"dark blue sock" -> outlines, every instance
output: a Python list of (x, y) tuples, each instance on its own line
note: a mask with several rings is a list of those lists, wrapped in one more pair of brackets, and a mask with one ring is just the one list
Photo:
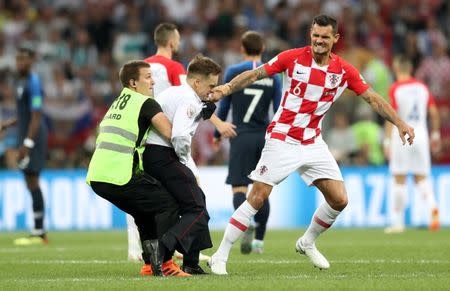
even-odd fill
[(270, 213), (270, 206), (269, 201), (270, 200), (266, 199), (262, 207), (257, 213), (254, 218), (255, 222), (256, 222), (255, 239), (260, 240), (264, 240), (265, 233), (269, 215)]
[(235, 211), (246, 199), (246, 193), (241, 192), (237, 192), (233, 194), (233, 204)]
[(44, 218), (44, 202), (42, 193), (40, 188), (38, 188), (32, 191), (31, 190), (32, 202), (32, 206), (34, 215), (35, 229), (38, 230), (43, 230)]

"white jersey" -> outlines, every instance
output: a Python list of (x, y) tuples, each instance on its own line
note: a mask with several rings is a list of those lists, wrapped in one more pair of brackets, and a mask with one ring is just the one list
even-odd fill
[(173, 86), (165, 90), (155, 98), (155, 99), (161, 106), (164, 113), (172, 124), (172, 130), (171, 143), (164, 139), (157, 131), (151, 130), (148, 136), (146, 143), (160, 145), (174, 148), (181, 162), (188, 165), (191, 159), (190, 155), (191, 151), (191, 142), (201, 118), (201, 113), (203, 105), (202, 101), (192, 88), (187, 83), (179, 86)]
[(415, 139), (413, 145), (409, 146), (403, 146), (396, 127), (393, 128), (391, 139), (392, 143), (391, 152), (390, 170), (394, 174), (406, 174), (411, 173), (421, 175), (428, 175), (431, 167), (430, 159), (429, 142), (427, 126), (427, 116), (428, 108), (435, 102), (428, 88), (424, 83), (412, 78), (407, 80), (395, 82), (391, 87), (389, 92), (391, 103), (393, 107), (404, 121), (414, 128), (415, 134)]

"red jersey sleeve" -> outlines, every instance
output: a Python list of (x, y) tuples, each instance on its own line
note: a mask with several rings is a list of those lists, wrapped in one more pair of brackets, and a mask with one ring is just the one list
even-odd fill
[(180, 63), (176, 62), (172, 69), (169, 77), (170, 79), (170, 81), (173, 86), (177, 86), (181, 85), (181, 82), (180, 75), (186, 75), (186, 72), (184, 68)]
[(268, 75), (268, 76), (272, 76), (275, 74), (282, 72), (286, 70), (290, 61), (294, 58), (295, 58), (295, 53), (296, 49), (290, 49), (292, 50), (287, 50), (282, 52), (263, 65)]
[(342, 60), (342, 64), (344, 69), (345, 70), (348, 84), (348, 88), (353, 91), (358, 95), (360, 95), (366, 91), (368, 90), (369, 86), (355, 67), (348, 63)]
[(389, 94), (389, 99), (392, 107), (397, 111), (398, 107), (395, 97), (395, 91), (397, 87), (397, 85), (395, 82), (389, 89), (388, 96)]

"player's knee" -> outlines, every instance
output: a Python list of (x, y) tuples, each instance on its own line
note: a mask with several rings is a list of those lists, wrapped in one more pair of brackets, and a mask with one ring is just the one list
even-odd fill
[(348, 203), (348, 199), (347, 195), (340, 195), (340, 196), (333, 199), (333, 205), (331, 205), (332, 208), (336, 210), (340, 211), (344, 210)]
[(248, 197), (249, 202), (255, 209), (259, 209), (263, 206), (265, 201), (268, 197), (271, 191), (272, 187), (262, 183), (255, 183)]

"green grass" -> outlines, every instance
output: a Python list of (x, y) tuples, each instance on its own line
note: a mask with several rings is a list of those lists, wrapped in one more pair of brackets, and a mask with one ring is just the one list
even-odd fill
[[(375, 289), (407, 290), (427, 289), (450, 289), (450, 229), (444, 229), (436, 233), (431, 233), (425, 230), (410, 230), (400, 235), (386, 235), (379, 229), (364, 229), (356, 230), (332, 229), (318, 240), (317, 246), (331, 262), (330, 270), (323, 271), (313, 268), (306, 258), (294, 253), (294, 243), (303, 230), (269, 231), (265, 243), (265, 253), (261, 255), (240, 255), (238, 246), (234, 246), (228, 265), (229, 276), (217, 276), (213, 275), (188, 278), (171, 278), (139, 277), (139, 271), (142, 264), (126, 262), (126, 232), (58, 232), (50, 233), (50, 245), (44, 246), (16, 247), (12, 245), (12, 240), (23, 233), (1, 233), (0, 238), (0, 290), (37, 289), (64, 289), (87, 290), (110, 289), (146, 289), (150, 290), (167, 288), (179, 290), (283, 290), (352, 289), (356, 290)], [(216, 248), (224, 232), (214, 232), (213, 237)], [(211, 254), (213, 250), (207, 250), (205, 254)]]

